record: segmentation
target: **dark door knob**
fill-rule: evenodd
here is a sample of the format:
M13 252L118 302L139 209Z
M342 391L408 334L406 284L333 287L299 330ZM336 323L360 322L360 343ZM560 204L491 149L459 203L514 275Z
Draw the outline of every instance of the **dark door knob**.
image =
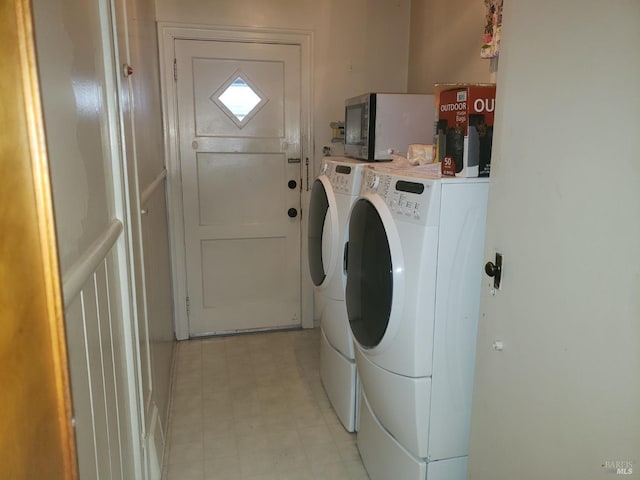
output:
M292 190L296 188L297 186L297 182L294 180L289 180L288 183L288 188L292 189Z
M493 277L494 277L500 273L500 268L492 262L487 262L485 265L485 271L488 276Z
M293 208L289 208L287 212L289 217L294 218L298 215L297 209Z

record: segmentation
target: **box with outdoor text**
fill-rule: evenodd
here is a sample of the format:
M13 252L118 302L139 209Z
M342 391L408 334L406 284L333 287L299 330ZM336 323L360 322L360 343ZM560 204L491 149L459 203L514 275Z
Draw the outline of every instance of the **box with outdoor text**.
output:
M436 100L436 118L434 143L436 147L437 159L442 162L442 174L447 175L453 175L461 177L485 177L490 175L490 167L495 105L496 84L437 84L435 88Z

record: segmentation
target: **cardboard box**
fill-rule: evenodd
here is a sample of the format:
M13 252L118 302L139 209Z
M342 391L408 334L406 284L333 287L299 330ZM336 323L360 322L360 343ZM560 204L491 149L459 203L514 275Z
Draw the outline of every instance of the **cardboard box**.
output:
M437 84L435 88L436 100L436 119L434 145L436 145L436 158L442 162L442 175L453 175L461 177L468 177L489 176L492 146L496 88L495 84Z

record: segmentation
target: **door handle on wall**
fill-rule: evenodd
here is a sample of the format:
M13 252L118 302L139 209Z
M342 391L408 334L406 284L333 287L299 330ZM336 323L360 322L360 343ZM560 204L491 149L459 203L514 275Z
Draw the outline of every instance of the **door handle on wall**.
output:
M348 262L348 242L346 242L344 246L343 257L343 270L345 274L347 272Z
M493 277L494 281L494 288L499 290L501 281L503 257L501 253L495 253L495 263L490 261L485 264L485 272L489 277Z
M306 185L305 190L308 191L309 191L310 187L310 183L309 164L309 159L307 156L305 159L306 180Z

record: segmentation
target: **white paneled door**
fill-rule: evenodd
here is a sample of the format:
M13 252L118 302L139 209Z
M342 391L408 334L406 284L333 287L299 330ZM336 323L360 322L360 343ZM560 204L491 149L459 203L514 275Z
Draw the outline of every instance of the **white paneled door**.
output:
M194 40L175 40L179 130L179 145L182 181L190 337L219 333L300 325L300 104L301 92L300 69L300 46L293 45Z
M478 335L468 474L470 479L517 480L561 479L568 480L640 478L640 280L638 208L640 204L640 97L637 86L640 75L640 2L634 1L607 3L591 1L576 4L546 0L539 2L505 2L498 80L485 257L497 266L496 252L503 255L500 283L484 275ZM596 25L615 25L615 35L593 38ZM608 129L593 123L594 118L615 119L616 128ZM618 175L609 179L606 159L614 159ZM544 154L531 136L544 139ZM600 94L604 84L612 95ZM541 31L558 33L551 36L539 35ZM594 63L594 52L603 52ZM562 119L558 126L550 118Z

